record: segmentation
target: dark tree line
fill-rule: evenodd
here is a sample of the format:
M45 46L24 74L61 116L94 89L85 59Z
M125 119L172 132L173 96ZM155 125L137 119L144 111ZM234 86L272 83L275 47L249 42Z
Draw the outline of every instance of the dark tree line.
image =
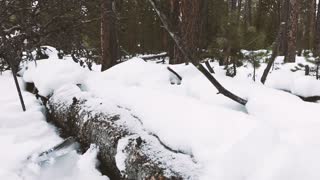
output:
M203 0L192 1L186 0L169 0L157 2L157 7L165 15L170 25L170 31L165 27L154 6L147 0L94 0L90 1L82 0L25 0L21 1L11 0L0 0L0 64L10 67L15 75L18 71L20 60L32 60L43 58L41 46L46 45L54 46L63 54L71 54L74 59L78 57L86 57L88 61L95 61L102 64L102 70L106 70L116 64L122 59L138 53L154 53L166 51L170 55L170 64L187 63L198 64L201 59L208 57L218 59L221 65L233 65L233 75L236 75L236 67L241 63L242 55L240 49L254 50L261 49L273 49L273 54L269 62L272 62L277 55L285 55L285 62L294 62L297 51L300 55L303 49L310 49L316 56L320 56L320 5L314 0ZM37 57L32 55L33 50L37 52ZM177 37L180 43L173 39L173 35Z
M133 55L139 53L147 53L168 52L171 58L171 63L181 63L185 61L164 29L152 6L145 0L94 0L90 1L80 0L44 0L40 1L30 0L21 1L1 0L1 13L0 18L12 24L17 24L32 37L28 47L37 48L41 45L51 45L66 53L78 53L82 51L81 55L92 53L98 58L92 60L103 63L105 69L117 63L117 61L127 55ZM296 51L300 52L304 49L319 51L319 20L319 13L316 14L318 8L315 0L216 0L189 1L185 0L167 0L161 2L161 6L176 26L173 31L180 33L185 41L185 46L192 51L192 55L200 59L204 57L214 57L220 60L221 64L238 64L241 58L240 49L254 50L271 48L277 36L281 23L285 23L279 47L279 55L286 55L286 61L291 62L295 60ZM2 23L3 29L8 29L8 25ZM109 40L116 43L106 43ZM104 50L109 48L113 50Z

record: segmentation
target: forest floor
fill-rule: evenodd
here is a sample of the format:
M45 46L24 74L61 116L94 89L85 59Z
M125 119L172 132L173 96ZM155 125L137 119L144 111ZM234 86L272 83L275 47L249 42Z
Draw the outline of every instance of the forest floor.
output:
M241 179L252 180L280 180L287 179L294 180L307 179L316 180L320 179L318 164L320 160L320 120L317 116L320 108L320 104L305 102L297 96L320 96L320 82L311 76L304 76L303 65L315 66L303 57L297 57L297 63L283 64L283 57L278 57L265 86L258 82L266 64L262 63L256 72L256 82L252 81L253 69L250 63L246 63L237 69L237 76L233 78L225 76L226 71L215 62L211 63L215 72L214 76L229 90L243 98L248 100L247 106L243 106L219 94L213 85L192 65L169 65L184 78L181 82L171 73L167 69L168 64L157 64L153 62L146 62L139 58L134 58L118 65L104 72L98 72L99 67L94 65L94 71L90 71L74 63L69 57L62 60L58 59L56 55L52 55L48 60L39 60L36 67L34 62L30 63L20 72L24 81L34 83L42 96L47 96L70 85L80 85L81 89L90 93L106 102L130 109L142 122L145 129L155 134L169 147L193 156L201 168L194 172L196 179L201 179L237 180ZM0 177L14 177L18 180L22 173L27 172L29 179L35 179L59 170L63 172L70 167L74 173L83 167L81 162L86 161L90 162L87 166L92 179L103 178L94 168L96 150L90 151L83 155L68 153L65 163L58 165L54 161L43 167L39 166L35 174L33 166L30 177L30 168L23 162L30 154L45 150L61 141L53 127L45 123L41 107L31 94L24 93L28 110L25 114L19 110L19 104L10 74L6 72L1 78L1 85L6 84L5 88L0 89L2 95L0 103L0 137L6 143L0 156L4 155L12 165L0 164ZM123 164L119 157L117 163L121 169ZM68 167L64 169L58 168L62 165ZM19 147L28 148L24 151ZM70 164L78 165L69 167Z
M95 147L91 147L87 152L82 155L78 153L76 145L63 149L58 152L49 153L46 155L39 156L41 153L46 151L63 141L56 128L46 122L45 115L45 110L40 101L36 99L34 95L23 90L23 95L27 109L26 113L22 111L13 78L11 72L4 72L0 77L0 82L1 86L0 91L0 139L1 143L0 156L0 179L5 180L58 180L86 180L90 179L99 180L107 180L108 178L101 175L99 171L95 169L97 162L96 158L97 150ZM23 88L23 84L20 77L19 80Z

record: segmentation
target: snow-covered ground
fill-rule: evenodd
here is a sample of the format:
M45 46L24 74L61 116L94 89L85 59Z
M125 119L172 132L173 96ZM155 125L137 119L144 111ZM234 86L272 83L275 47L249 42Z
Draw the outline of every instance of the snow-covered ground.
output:
M303 179L314 180L320 179L319 167L320 157L320 119L316 117L320 107L319 103L306 103L296 96L281 90L287 90L300 95L320 95L319 81L303 76L303 70L293 73L290 69L298 64L280 64L283 58L279 57L276 64L280 69L271 73L266 85L251 81L252 70L249 66L238 68L238 74L235 78L225 77L225 70L216 63L212 63L216 72L215 76L227 89L248 100L248 104L244 106L238 104L220 94L200 72L191 65L175 65L171 67L183 77L181 85L171 85L172 75L166 68L167 65L144 62L141 58L135 58L120 64L104 72L93 72L82 68L67 59L61 60L55 58L39 61L37 67L30 63L22 78L28 82L34 82L39 89L40 95L50 95L55 91L59 91L69 85L81 84L81 89L90 93L102 99L110 104L115 104L129 109L142 120L144 127L149 131L156 134L167 145L174 149L193 155L201 167L201 171L198 175L199 179L209 180L213 179L226 180L299 180ZM258 80L266 65L262 64L257 73ZM298 57L298 62L307 63L302 57Z
M23 90L23 94L27 109L26 113L22 111L12 76L10 72L4 72L0 77L0 140L1 144L0 153L0 180L7 180L76 180L74 179L85 180L91 179L98 180L107 180L108 178L101 175L96 168L97 162L96 157L97 153L97 149L93 146L83 155L76 153L76 146L72 146L58 153L54 152L40 158L38 158L39 153L46 151L63 141L58 135L56 129L45 121L44 110L35 96Z

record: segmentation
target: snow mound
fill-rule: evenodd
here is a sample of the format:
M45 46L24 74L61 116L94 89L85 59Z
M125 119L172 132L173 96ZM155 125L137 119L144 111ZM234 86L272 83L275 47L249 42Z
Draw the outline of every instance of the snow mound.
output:
M146 130L158 136L164 144L173 149L194 157L202 168L199 179L236 180L240 179L253 180L259 179L270 180L278 180L289 179L293 180L306 179L316 180L320 178L318 171L319 153L320 122L316 115L319 110L319 104L312 104L304 102L296 96L282 90L305 96L318 95L319 91L319 84L299 72L294 73L289 70L297 64L280 64L283 58L279 57L276 66L281 69L272 71L268 79L268 87L251 81L248 75L252 72L250 67L240 67L236 78L225 77L225 70L214 63L216 74L213 75L228 89L244 98L248 99L248 104L244 107L217 93L217 91L203 75L193 65L175 65L170 67L180 74L183 78L182 85L171 85L170 80L170 74L165 65L145 62L139 58L135 58L120 64L104 72L85 72L80 75L82 81L75 81L76 78L70 78L65 81L61 80L64 84L70 84L70 87L58 88L59 85L47 83L43 75L43 80L33 81L46 89L51 89L59 91L76 91L75 84L82 83L81 87L94 96L100 98L109 103L111 107L115 105L131 109L132 114L138 116ZM42 72L51 71L53 78L63 71L54 68L64 68L54 65L55 61L47 61L54 66L39 66ZM126 154L122 152L121 145L126 143L125 138L120 144L117 159L117 164L120 170L124 168L123 164ZM256 71L258 80L264 69L265 63ZM80 67L70 67L66 70L76 72ZM35 73L30 75L30 79L34 79ZM303 58L298 58L299 62L303 62ZM92 110L98 107L93 106Z
M58 134L56 129L45 121L44 110L39 101L32 94L22 91L27 110L26 112L22 112L19 100L11 73L5 72L0 77L0 82L1 86L0 91L1 96L0 97L0 140L2 144L0 152L0 179L7 180L57 180L55 179L72 180L76 179L85 180L89 179L106 180L109 178L101 175L95 167L97 162L96 157L97 148L92 147L83 155L78 154L74 149L69 153L56 159L52 158L51 157L49 163L40 164L35 161L29 161L28 159L30 156L38 154L51 148L62 141Z
M52 94L53 90L58 88L65 84L65 83L80 84L82 83L85 77L88 70L81 68L75 63L71 61L67 60L51 59L45 60L38 60L37 64L31 63L28 64L27 69L24 73L23 80L30 83L34 83L38 90L40 95L45 96Z

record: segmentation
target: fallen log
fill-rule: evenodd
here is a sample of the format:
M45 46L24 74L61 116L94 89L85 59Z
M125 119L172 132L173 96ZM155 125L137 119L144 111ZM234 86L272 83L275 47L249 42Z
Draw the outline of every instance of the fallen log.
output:
M162 53L160 54L148 56L143 57L143 55L141 58L146 61L150 60L159 59L163 59L164 60L167 56L168 58L168 53Z
M96 144L99 148L99 158L102 163L102 171L112 179L197 179L197 170L199 166L192 157L192 155L173 150L164 145L158 137L149 132L144 129L141 120L133 114L130 110L93 97L89 92L82 92L78 86L74 85L68 85L55 91L48 101L47 105L49 120L60 128L66 134L76 137L77 141L84 147L88 147L92 144Z

